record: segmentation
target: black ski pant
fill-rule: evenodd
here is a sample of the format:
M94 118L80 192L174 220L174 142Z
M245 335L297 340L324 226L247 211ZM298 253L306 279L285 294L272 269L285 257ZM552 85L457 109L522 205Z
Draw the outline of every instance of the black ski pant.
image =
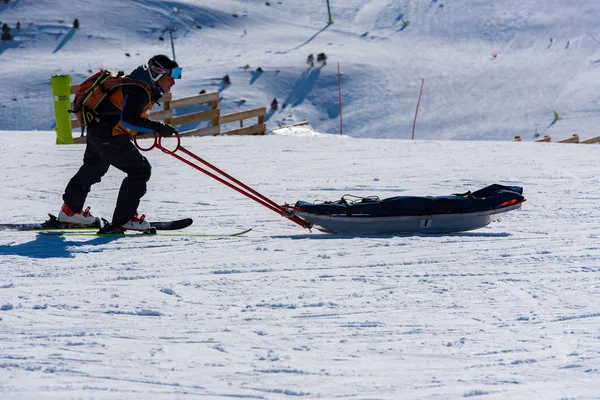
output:
M93 184L100 182L111 165L127 174L121 185L111 224L115 226L121 226L130 220L136 212L141 199L146 192L146 185L151 175L151 166L148 161L135 146L128 135L113 136L105 138L88 135L86 148L83 160L83 164L69 182L63 195L63 200L73 211L78 212L82 210L87 196Z

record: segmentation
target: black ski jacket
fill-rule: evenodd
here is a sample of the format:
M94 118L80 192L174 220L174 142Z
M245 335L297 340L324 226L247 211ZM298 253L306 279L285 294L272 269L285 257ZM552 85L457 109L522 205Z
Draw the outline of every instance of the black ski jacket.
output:
M141 133L152 133L164 127L163 122L148 120L148 113L161 96L158 86L150 77L145 66L140 66L129 74L129 78L145 82L151 90L147 91L142 85L123 85L118 88L95 109L99 115L99 120L89 124L87 128L88 134L100 137L110 137L128 134L134 136Z

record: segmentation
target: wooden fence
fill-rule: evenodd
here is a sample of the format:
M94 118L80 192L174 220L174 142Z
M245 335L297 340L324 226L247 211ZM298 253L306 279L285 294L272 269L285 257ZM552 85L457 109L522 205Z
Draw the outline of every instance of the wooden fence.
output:
M153 112L149 114L149 118L157 121L161 120L174 126L186 124L199 121L207 120L211 120L211 126L180 132L180 136L200 136L223 135L264 135L266 131L265 117L266 111L265 107L226 114L221 114L219 106L219 92L211 92L178 99L172 99L172 93L165 94L159 101L163 106L163 110ZM192 106L201 104L208 104L211 109L180 115L174 115L173 110L178 108ZM241 127L227 130L223 130L222 125L229 124L239 121ZM75 119L71 119L71 125L72 129L80 128L79 120ZM244 126L244 120L252 118L256 118L256 122L251 125ZM85 143L85 136L74 137L74 143ZM77 92L79 85L71 85L71 94L73 95Z
M589 144L600 143L600 136L588 139L581 141L578 134L574 134L570 137L556 142L554 143L566 143L585 144ZM551 137L546 134L543 138L535 140L535 142L543 142L548 143L552 142ZM513 140L518 142L522 141L520 136L515 136Z

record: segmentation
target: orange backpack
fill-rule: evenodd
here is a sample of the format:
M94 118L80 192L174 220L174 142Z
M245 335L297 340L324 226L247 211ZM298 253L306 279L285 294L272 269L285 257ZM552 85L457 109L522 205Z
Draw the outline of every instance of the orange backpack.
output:
M90 77L80 84L79 89L77 90L73 104L73 110L69 111L75 114L82 127L82 133L86 125L95 120L98 121L99 114L95 109L120 86L129 85L135 85L143 87L150 94L150 88L145 82L125 77L123 72L114 73L108 70L103 69Z

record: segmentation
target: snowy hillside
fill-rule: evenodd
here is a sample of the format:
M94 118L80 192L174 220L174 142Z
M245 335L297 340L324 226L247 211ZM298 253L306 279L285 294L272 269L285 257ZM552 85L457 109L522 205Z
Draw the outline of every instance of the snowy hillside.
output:
M600 31L597 24L597 1L583 0L568 4L563 1L508 0L504 2L424 0L419 1L365 0L330 0L333 25L329 25L325 0L270 1L212 0L155 1L105 0L100 13L96 1L13 0L0 6L0 20L12 27L13 41L0 44L2 71L0 78L0 129L51 130L54 123L48 78L54 74L71 74L77 83L99 68L131 70L156 53L172 54L167 27L175 28L176 59L185 67L184 78L173 90L176 98L204 91L221 90L221 106L226 112L269 105L275 97L284 108L268 115L268 128L307 119L319 132L339 133L338 62L341 70L344 134L356 137L385 138L410 138L414 114L422 78L425 82L415 137L430 139L511 139L517 134L530 141L537 134L562 139L578 133L583 139L599 135L600 108L597 83L600 78ZM306 58L321 53L327 54L327 65L308 68ZM233 84L222 85L222 76L229 75ZM75 17L80 21L80 29L71 29ZM561 119L550 127L556 111ZM13 29L18 21L22 29Z

